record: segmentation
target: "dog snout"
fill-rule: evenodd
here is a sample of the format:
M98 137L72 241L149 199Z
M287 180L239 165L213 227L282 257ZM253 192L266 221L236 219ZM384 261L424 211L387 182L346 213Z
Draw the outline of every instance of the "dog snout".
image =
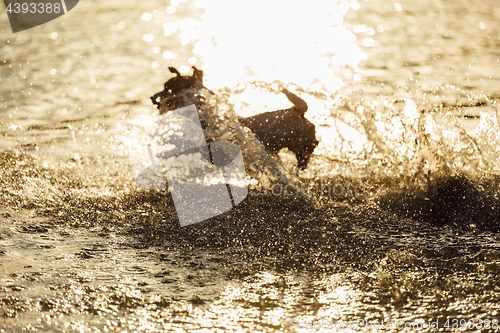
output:
M161 99L162 95L162 92L160 92L156 94L151 97L152 103L157 106L158 109L160 106Z

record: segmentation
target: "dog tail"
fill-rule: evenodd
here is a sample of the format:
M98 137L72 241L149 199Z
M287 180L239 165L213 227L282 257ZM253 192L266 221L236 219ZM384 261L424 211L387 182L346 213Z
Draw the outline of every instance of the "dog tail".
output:
M282 91L287 97L294 105L291 109L298 114L298 115L303 117L307 111L308 110L308 106L306 102L302 99L285 88L283 88Z

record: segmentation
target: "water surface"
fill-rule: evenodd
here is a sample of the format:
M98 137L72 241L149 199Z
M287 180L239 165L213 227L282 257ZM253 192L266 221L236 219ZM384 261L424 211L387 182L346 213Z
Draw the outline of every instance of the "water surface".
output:
M497 38L499 10L495 1L315 1L256 1L247 3L231 1L84 1L63 17L27 31L12 34L5 14L0 17L1 42L0 57L0 187L3 201L0 214L0 330L10 333L23 330L96 332L101 331L295 331L290 320L310 320L392 322L439 322L441 329L452 319L474 320L476 331L495 331L483 322L500 318L500 256L498 183L500 135L497 110L500 48ZM155 120L156 112L149 99L171 75L167 68L172 65L187 73L194 64L205 71L205 84L219 96L220 110L233 109L242 116L289 106L285 97L277 92L281 86L295 91L309 103L308 118L317 125L320 143L308 169L299 174L304 194L285 197L274 195L270 183L252 182L251 195L235 209L195 226L180 228L169 192L143 190L135 185L129 155L135 132ZM279 155L284 168L293 172L294 158L285 151ZM362 184L363 191L354 192L354 186Z

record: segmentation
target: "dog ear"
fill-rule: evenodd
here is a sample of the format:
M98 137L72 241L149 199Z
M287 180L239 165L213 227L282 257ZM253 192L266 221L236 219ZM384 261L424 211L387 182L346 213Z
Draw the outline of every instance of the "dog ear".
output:
M170 72L177 75L177 76L181 76L181 74L177 69L172 66L170 66L168 67Z
M302 99L285 88L283 88L282 91L287 97L291 103L292 102L294 105L294 107L292 107L292 111L294 111L298 115L302 117L304 117L304 116L308 109L308 106L306 102Z
M193 70L193 77L198 79L202 81L203 79L203 72L202 70L198 70L195 66L192 66Z

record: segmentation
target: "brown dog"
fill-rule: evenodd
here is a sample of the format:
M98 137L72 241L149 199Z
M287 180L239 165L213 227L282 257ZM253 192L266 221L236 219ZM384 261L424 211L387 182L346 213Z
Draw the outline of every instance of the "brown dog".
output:
M239 122L250 129L265 147L266 151L276 153L282 149L287 148L296 155L298 168L303 169L307 167L310 158L317 144L315 125L306 119L304 115L308 108L306 102L286 89L282 89L284 93L294 106L288 109L268 112L245 118L238 117ZM199 109L204 107L204 99L202 89L214 94L203 86L203 72L193 66L194 71L192 76L182 76L174 67L169 67L169 71L178 75L164 83L164 90L151 97L152 101L158 108L161 114L187 105L187 100L193 101ZM217 123L212 119L204 119L209 117L209 113L199 113L202 126L205 131L209 125ZM210 134L205 136L210 139Z

